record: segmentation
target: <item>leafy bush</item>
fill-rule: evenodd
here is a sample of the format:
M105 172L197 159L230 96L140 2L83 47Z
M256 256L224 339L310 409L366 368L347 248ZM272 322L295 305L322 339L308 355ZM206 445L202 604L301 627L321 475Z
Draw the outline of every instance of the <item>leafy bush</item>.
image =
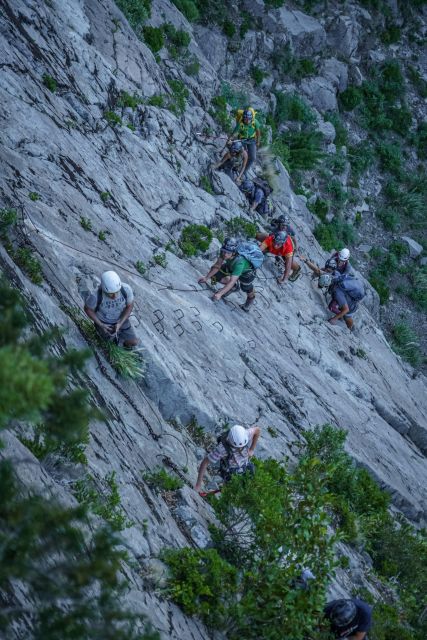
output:
M393 326L392 331L392 346L395 351L412 365L415 366L419 365L421 361L420 346L416 333L406 324L403 321Z
M385 44L391 44L395 43L399 41L401 37L401 30L396 24L392 24L387 26L387 27L381 34L381 41Z
M276 460L256 461L255 475L235 476L223 487L220 498L211 503L221 524L211 530L215 548L203 551L189 549L167 552L164 557L172 569L168 592L189 614L198 615L210 626L222 630L230 640L262 638L268 640L284 637L300 640L311 634L317 624L318 612L323 604L323 590L334 565L333 552L334 538L328 535L326 508L328 501L322 478L318 479L316 465L309 461L302 461L294 475L290 473ZM316 576L308 591L297 586L303 568L309 566Z
M42 267L39 261L35 256L32 250L27 247L21 247L11 254L14 260L29 277L34 284L40 285L43 281L43 274Z
M130 25L138 36L141 37L142 33L142 27L144 23L151 15L151 0L115 0L115 2L127 19Z
M384 207L379 209L376 214L383 224L384 228L390 231L396 231L400 225L401 221L399 213L395 208L389 207Z
M172 0L173 3L182 14L186 17L189 22L195 22L199 19L200 15L197 6L193 0Z
M339 103L341 107L345 111L350 111L355 110L356 106L360 105L363 99L363 95L362 91L359 87L350 85L346 90L339 94Z
M230 220L226 222L227 232L230 235L241 235L248 239L251 238L255 238L257 231L257 227L254 223L247 220L241 217L235 217Z
M200 70L200 63L195 57L192 61L187 64L184 68L185 73L190 76L197 76Z
M402 149L400 145L396 143L386 142L381 142L377 145L376 150L381 162L382 169L389 172L399 178L402 174Z
M89 474L74 483L73 490L74 495L79 503L83 504L91 511L95 514L101 517L110 524L113 530L118 531L131 527L134 524L128 520L121 506L121 502L117 484L115 470L105 477L105 489L101 492L99 491L93 477Z
M57 88L57 81L51 76L45 73L42 77L43 84L53 93L55 93Z
M417 149L417 154L420 159L427 160L427 123L423 121L418 127L415 136L416 145Z
M135 93L132 95L124 91L122 91L119 96L116 103L118 107L125 108L125 107L135 109L138 105L142 103L142 98Z
M317 197L315 201L307 206L312 213L319 217L325 223L327 213L329 212L330 204L329 202L318 197Z
M316 66L311 58L295 58L288 43L281 49L276 49L271 57L273 66L282 74L296 80L315 74L316 70Z
M203 252L207 250L212 240L212 232L207 226L192 224L187 226L183 229L179 243L185 255L190 256L194 256L199 252Z
M150 486L156 491L175 491L179 489L184 485L183 481L179 478L175 476L170 475L164 468L159 468L152 472L148 472L143 474L143 478L147 483Z
M147 99L147 105L156 107L163 108L165 103L165 97L162 95L153 95Z
M411 65L409 65L407 69L409 77L414 86L417 90L421 98L427 98L427 82L422 77L420 73L416 68Z
M226 3L222 0L195 0L200 16L200 21L205 24L214 23L220 26L222 26L224 22L228 17L229 9Z
M236 31L236 28L233 22L227 19L224 21L222 26L224 34L229 38L231 38L235 35Z
M176 29L172 23L168 22L163 25L163 32L165 37L166 37L168 49L173 59L178 59L182 55L183 51L187 49L189 44L190 44L191 38L189 34L183 30L179 29Z
M90 219L85 217L81 216L80 220L80 224L85 231L91 231L92 229L92 223Z
M164 36L163 29L159 27L148 26L144 26L142 30L144 41L153 53L157 53L163 48L164 44Z
M348 158L351 164L352 178L357 182L364 173L365 173L372 164L374 160L374 153L371 145L366 140L354 146L349 146L348 153Z
M335 216L331 223L322 223L316 226L314 230L314 235L323 249L330 251L334 249L340 249L344 247L347 247L355 242L356 237L354 228Z
M296 94L276 93L277 103L275 113L275 119L278 124L288 121L298 121L307 124L313 124L315 121L315 116L314 114L306 102Z
M273 142L272 149L280 158L285 165L291 172L299 169L304 170L309 170L315 168L324 156L322 149L322 144L323 138L321 133L312 130L306 131L289 131L282 134Z
M207 193L213 194L213 191L211 181L209 177L203 174L200 178L200 187L204 189Z
M10 227L14 226L17 221L17 210L10 208L6 208L4 209L0 209L0 237L6 234Z
M168 83L172 91L172 95L169 101L168 105L168 109L178 116L182 115L185 112L186 102L189 96L189 91L181 80L177 80L171 79Z
M267 74L263 70L256 66L251 67L251 75L254 82L256 86L260 85Z
M346 128L341 118L338 113L334 112L330 112L325 115L325 120L331 122L335 129L336 134L335 141L335 145L339 148L343 146L347 146L348 137L348 133Z
M108 110L104 112L103 116L111 126L118 125L122 125L122 121L120 116L113 111L109 110Z
M368 280L373 287L377 292L379 296L380 300L380 304L385 304L388 302L390 295L390 289L385 278L379 271L374 269L370 272Z
M140 260L138 260L137 262L136 260L135 266L140 275L144 275L146 273L147 269L147 268L144 262Z

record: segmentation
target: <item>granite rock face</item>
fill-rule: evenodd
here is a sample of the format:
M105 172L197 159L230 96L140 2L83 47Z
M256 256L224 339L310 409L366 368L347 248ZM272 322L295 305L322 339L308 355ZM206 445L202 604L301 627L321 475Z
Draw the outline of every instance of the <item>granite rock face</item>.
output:
M148 361L147 380L139 384L120 379L99 353L88 362L87 383L108 417L107 424L92 424L88 455L90 472L99 478L115 469L124 508L135 525L124 533L135 560L150 565L159 580L163 580L162 567L150 563L164 546L209 545L207 526L214 516L209 506L192 491L201 450L183 426L195 419L210 434L218 433L224 421L264 427L258 450L261 457L291 455L290 443L303 439L305 430L326 422L348 429L348 449L392 494L396 506L417 523L426 523L427 450L426 429L427 401L424 376L415 376L392 350L377 323L378 297L368 285L369 295L358 311L356 333L328 324L325 300L306 270L296 283L278 287L274 260L268 257L258 275L256 304L248 315L240 311L241 292L215 304L208 289L196 283L215 258L218 240L205 255L186 259L178 247L182 228L190 222L220 227L236 216L248 217L244 197L225 175L212 173L211 164L216 160L225 140L212 141L199 135L206 127L217 128L206 108L221 79L216 73L224 63L222 35L195 27L192 46L200 61L203 82L187 82L191 92L183 116L144 103L129 112L116 106L120 91L145 97L171 93L167 79L148 48L138 40L113 2L97 0L43 3L27 0L4 2L0 47L2 58L1 163L1 206L14 206L22 212L21 230L43 265L44 281L41 287L33 286L0 245L0 266L27 297L41 327L62 326L68 347L82 348L88 345L66 308L82 306L82 283L92 287L102 271L112 268L135 290L136 302L134 322ZM211 636L199 621L185 617L176 607L158 596L138 574L134 572L129 601L146 611L165 638L204 640ZM314 219L303 197L293 193L286 168L275 160L274 202L278 213L289 213L303 253L321 265L327 256L313 236ZM180 493L178 505L149 489L141 474L159 464L179 471L187 485ZM67 497L67 485L31 458L31 463L19 465L23 481ZM309 44L314 52L326 41L322 25L308 22ZM295 46L307 46L298 11L289 27ZM7 437L6 452L26 458L31 456L11 432ZM199 187L201 178L212 176L213 194ZM328 94L341 89L340 80L327 79ZM58 82L54 93L43 82L45 73ZM110 124L104 114L114 111L124 124ZM144 277L134 268L137 260L150 266ZM272 439L265 427L273 424L280 437ZM166 254L165 268L154 261L157 254ZM82 228L81 217L90 219L92 230ZM205 57L211 47L218 48L217 58ZM335 585L337 594L348 587L345 582ZM170 74L180 78L180 68L170 67ZM175 9L167 2L161 2L173 16ZM186 24L181 15L175 17L177 26ZM109 231L104 242L99 238L99 231ZM32 202L28 193L37 192L39 199Z

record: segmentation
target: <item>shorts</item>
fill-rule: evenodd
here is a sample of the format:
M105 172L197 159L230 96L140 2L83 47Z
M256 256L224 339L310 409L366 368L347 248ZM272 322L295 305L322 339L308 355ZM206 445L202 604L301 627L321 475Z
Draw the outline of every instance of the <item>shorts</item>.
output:
M254 269L244 273L239 277L239 281L241 290L245 293L252 293L254 289L253 284L256 276L256 272ZM228 277L232 275L221 270L212 278L213 283L217 283L221 281L224 277Z
M339 314L340 312L340 308L338 302L334 299L332 299L328 306L328 308L331 312L335 314ZM355 313L357 311L358 307L357 303L353 302L349 307L349 312L342 317L347 318L352 318L352 317Z
M137 337L134 329L129 319L122 325L122 326L118 333L119 341L127 342L137 340ZM101 337L105 339L109 339L98 325L95 325L96 330ZM107 325L109 323L103 323Z

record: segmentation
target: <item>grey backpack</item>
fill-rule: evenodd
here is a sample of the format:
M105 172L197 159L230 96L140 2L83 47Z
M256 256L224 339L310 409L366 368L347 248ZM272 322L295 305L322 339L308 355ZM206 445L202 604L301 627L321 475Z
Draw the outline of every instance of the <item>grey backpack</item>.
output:
M347 274L342 274L335 282L336 286L340 287L351 299L357 302L362 300L365 295L365 289L362 281L353 275Z

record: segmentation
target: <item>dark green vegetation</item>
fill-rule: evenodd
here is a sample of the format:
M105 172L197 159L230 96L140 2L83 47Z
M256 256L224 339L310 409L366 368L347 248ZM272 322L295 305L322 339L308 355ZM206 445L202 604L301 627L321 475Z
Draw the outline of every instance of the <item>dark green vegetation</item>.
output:
M179 478L170 474L163 468L160 467L152 472L148 472L143 475L143 478L152 489L157 492L171 491L175 491L179 489L183 486L183 481Z
M137 35L141 37L144 23L151 16L151 0L115 0L116 4L121 10L129 22L129 23Z
M334 568L333 547L339 536L370 553L378 577L385 585L396 576L400 576L396 588L400 602L396 602L389 590L384 589L384 602L378 609L382 628L386 625L390 635L372 634L373 640L397 637L420 640L425 636L427 622L420 615L426 605L427 541L424 532L418 533L403 520L397 521L388 513L390 497L383 492L365 469L356 466L344 448L346 432L328 425L306 432L306 445L302 446L298 462L292 473L275 460L257 461L255 476L234 477L223 489L220 498L210 499L221 525L210 528L215 547L205 551L186 549L165 551L164 557L170 567L169 594L187 614L200 616L210 627L223 630L231 640L244 637L271 640L287 637L297 640L308 637L318 640L325 637L318 629L321 610L325 600L325 586ZM298 582L303 567L310 567L316 577L307 590L301 589ZM327 534L330 523L338 531L334 537Z
M43 84L53 93L55 93L57 88L57 81L51 76L45 73L42 77Z
M22 467L15 451L11 458L6 447L0 465L0 480L2 491L0 506L0 587L3 602L8 604L0 609L0 633L8 638L18 623L34 638L73 640L80 638L91 640L156 640L158 634L142 630L144 623L142 616L124 609L122 598L129 587L120 570L127 557L120 540L109 522L94 522L85 504L68 508L51 494L46 499L30 488L21 486L18 475ZM19 428L23 440L30 440L37 430L44 453L66 455L73 461L77 449L80 462L88 436L88 423L94 412L88 402L89 394L78 386L86 353L65 352L59 357L51 354L50 346L55 346L55 354L64 350L55 332L39 336L28 334L26 311L18 292L0 280L0 429ZM28 609L17 599L15 590L17 583L31 605Z
M22 269L34 284L41 285L43 281L43 273L41 264L30 247L22 243L16 232L16 227L18 219L18 215L16 210L11 208L0 209L0 241L4 246L12 260Z
M193 256L208 249L213 237L210 229L203 225L192 224L185 227L182 231L179 243L184 254L188 256Z

